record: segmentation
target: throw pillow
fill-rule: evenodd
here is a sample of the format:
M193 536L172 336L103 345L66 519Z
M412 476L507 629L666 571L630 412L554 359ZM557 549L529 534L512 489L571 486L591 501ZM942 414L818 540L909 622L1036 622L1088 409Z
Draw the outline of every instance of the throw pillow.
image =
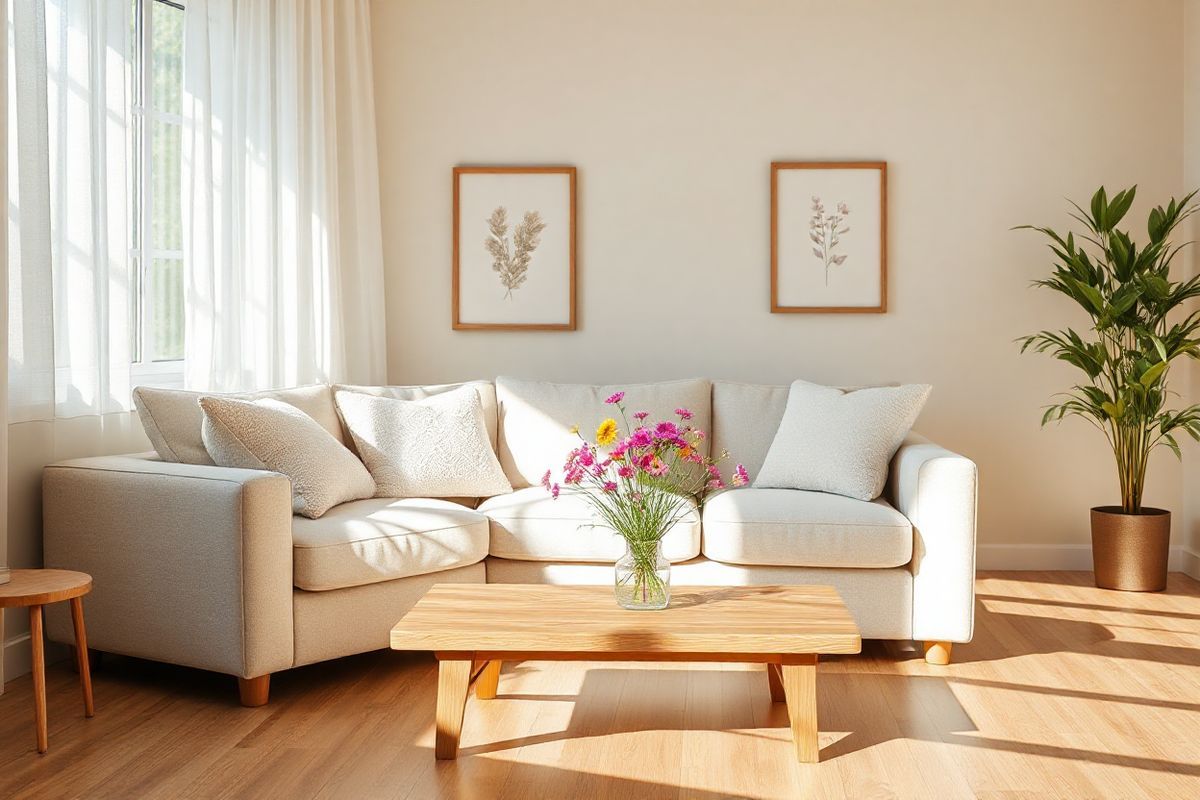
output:
M203 396L198 401L204 415L202 437L208 453L218 466L268 470L285 474L292 482L294 513L316 519L332 507L344 502L372 497L376 487L369 472L357 458L317 421L292 405L275 399L244 400L225 397Z
M868 501L878 498L885 486L890 461L922 409L931 389L928 385L868 388L849 391L797 381L791 385L783 418L762 467L752 485L759 488L787 488L829 492Z
M357 449L376 482L378 497L487 497L510 492L512 488L491 446L479 393L470 385L419 400L402 400L347 391L336 391L335 400Z

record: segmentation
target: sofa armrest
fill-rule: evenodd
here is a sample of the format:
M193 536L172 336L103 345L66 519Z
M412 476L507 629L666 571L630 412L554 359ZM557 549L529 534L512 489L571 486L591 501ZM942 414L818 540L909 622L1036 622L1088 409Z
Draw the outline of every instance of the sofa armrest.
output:
M94 590L84 599L89 645L97 649L253 678L290 667L293 662L291 492L289 479L277 473L161 462L142 456L113 456L66 461L45 467L43 481L44 558L46 567L76 569L93 575ZM69 618L57 612L46 620L51 639L72 642Z
M977 491L978 477L976 463L911 433L892 459L885 498L911 521L914 531L914 545L911 569L913 574L912 637L917 640L959 642L969 641L973 633Z

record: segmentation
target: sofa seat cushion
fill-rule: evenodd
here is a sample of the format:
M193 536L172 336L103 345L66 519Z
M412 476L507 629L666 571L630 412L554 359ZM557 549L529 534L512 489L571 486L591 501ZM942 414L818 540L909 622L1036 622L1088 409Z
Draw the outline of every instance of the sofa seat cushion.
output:
M488 554L488 519L477 512L449 500L374 498L339 504L317 520L295 517L293 523L293 582L297 588L314 591L351 587L446 570L477 563Z
M543 487L532 487L487 499L477 509L490 519L490 555L504 558L527 561L614 562L625 552L624 541L608 528L599 526L591 508L580 495L564 493L555 501ZM698 555L700 550L700 521L697 513L669 529L663 540L664 555L673 563L688 560Z
M812 567L891 568L908 564L912 559L913 535L910 520L883 500L865 501L834 494L788 489L747 488L726 491L711 497L703 509L703 554L710 559L731 564Z

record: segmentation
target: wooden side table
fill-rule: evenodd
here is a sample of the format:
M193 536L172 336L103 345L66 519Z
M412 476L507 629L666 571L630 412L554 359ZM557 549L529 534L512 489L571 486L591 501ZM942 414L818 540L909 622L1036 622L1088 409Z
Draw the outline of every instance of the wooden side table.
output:
M0 608L13 607L29 607L30 620L37 748L40 754L48 750L48 742L45 685L45 663L43 633L43 605L70 600L78 665L86 717L94 717L94 708L82 602L82 597L92 589L92 577L82 572L52 569L16 569L11 571L11 581L0 586Z

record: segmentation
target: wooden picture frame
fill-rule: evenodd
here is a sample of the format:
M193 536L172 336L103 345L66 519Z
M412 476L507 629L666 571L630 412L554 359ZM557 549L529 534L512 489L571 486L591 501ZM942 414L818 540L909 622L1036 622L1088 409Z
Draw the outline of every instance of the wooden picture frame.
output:
M452 247L452 329L457 330L567 331L576 330L576 168L572 166L458 166L453 168ZM524 201L536 196L551 207L530 209ZM515 198L519 220L506 217L510 198ZM497 304L516 298L523 305L506 307ZM502 180L509 176L531 176L533 181ZM463 187L474 177L482 178L472 188ZM566 178L564 187L550 179L560 176ZM565 197L556 198L559 190L565 191ZM465 224L463 214L472 215ZM490 218L484 209L492 209Z
M771 170L771 313L885 313L887 309L887 164L883 161L847 161L843 162L772 162ZM856 240L857 252L833 252L840 243L838 234L860 230L852 225L863 217L853 215L858 207L866 211L866 228ZM836 204L833 214L826 213L821 196L813 186L826 190L836 185L839 178L843 179L847 195L853 198L848 205L841 194L829 195L829 201ZM854 173L861 171L878 171L878 247L875 251L872 231L876 207L872 197L874 182ZM825 277L824 291L815 285L811 266L820 269L823 262ZM876 294L873 281L875 256L878 260L878 289ZM843 285L830 289L831 275L843 281ZM807 202L810 196L812 202L802 215L797 202ZM812 180L803 179L798 171L814 171ZM850 270L843 270L847 257L855 259ZM794 195L808 191L808 197L801 201ZM781 226L781 213L787 218Z

